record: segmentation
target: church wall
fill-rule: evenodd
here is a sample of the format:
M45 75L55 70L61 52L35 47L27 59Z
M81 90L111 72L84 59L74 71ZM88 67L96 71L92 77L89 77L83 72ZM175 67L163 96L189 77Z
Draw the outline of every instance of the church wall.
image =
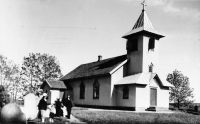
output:
M73 88L73 101L75 104L84 105L101 106L110 106L111 104L110 91L111 83L111 76L101 76L103 77L91 78L83 79L84 85L85 83L85 99L80 99L80 85L82 81L82 80L75 80L71 82L70 83L70 84ZM95 81L95 79L97 79L100 85L99 94L99 99L93 99L93 84Z
M137 85L136 88L136 111L142 109L140 110L145 110L148 106L149 108L150 102L150 94L149 96L150 92L148 85Z
M147 73L149 72L149 67L148 69L149 66L147 65L150 65L149 60L150 59L148 55L149 54L148 45L149 41L149 37L144 36L142 37L143 39L143 59L142 64L143 62L142 67L142 72Z
M169 108L169 88L161 88L158 82L154 79L153 79L151 83L150 81L150 88L156 88L157 90L157 107L168 108Z
M148 49L149 41L149 39L152 37L147 36L143 36L143 62L142 60L143 64L142 71L146 73L150 72L149 71L149 66L152 62L154 66L154 67L153 71L156 72L155 69L158 63L158 57L159 43L157 42L159 42L156 38L155 41L155 46L153 50L149 49L151 50Z
M111 94L110 95L112 99L111 104L111 105L115 106L116 104L116 100L117 102L116 97L117 97L116 94L116 88L114 87L115 83L116 83L121 79L123 78L123 71L124 67L123 66L121 67L115 72L111 75L111 93L110 91Z
M123 90L124 86L122 85L119 85L115 86L117 98L116 96L116 106L127 107L135 107L136 100L135 102L136 99L135 98L136 93L135 95L136 87L133 85L128 85L129 91L129 99L123 99Z
M167 88L160 88L160 86L158 82L154 79L149 83L151 84L144 86L140 85L142 86L136 86L136 112L138 107L138 109L142 109L145 110L146 108L150 107L150 89L152 88L157 89L157 103L156 107L165 108L169 108L169 89Z
M125 76L133 75L134 74L141 73L142 71L143 51L143 44L142 37L138 37L138 51L131 52L127 54L129 59L129 61L124 65L128 67L125 67L125 70L126 68L125 72L127 71L126 75ZM132 39L129 40L131 40L135 38L134 36Z
M168 88L166 89L160 89L160 94L158 98L159 99L158 104L157 106L160 107L169 108L169 89Z
M124 71L125 76L131 75L143 72L146 73L150 72L149 71L149 66L152 62L154 66L154 72L156 72L155 69L158 63L158 59L159 43L158 39L153 39L155 40L155 44L154 49L150 49L149 51L149 41L151 37L152 36L142 35L138 37L133 37L127 41L130 41L136 38L138 38L138 50L136 51L131 52L127 53L129 60L125 65Z
M73 101L73 90L65 90L63 97L66 98L67 98L67 96L68 94Z

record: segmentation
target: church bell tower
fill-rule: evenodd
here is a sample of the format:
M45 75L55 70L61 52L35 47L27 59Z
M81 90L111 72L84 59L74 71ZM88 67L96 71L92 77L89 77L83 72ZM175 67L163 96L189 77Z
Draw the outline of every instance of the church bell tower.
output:
M159 39L165 36L159 34L159 32L155 30L145 10L145 7L146 5L144 0L142 4L143 6L143 10L131 31L130 31L122 37L126 39L127 39L126 46L127 53L127 57L129 60L127 64L125 66L125 76L127 76L139 73L147 73L151 72L154 73L156 72L156 68L158 61L158 57Z

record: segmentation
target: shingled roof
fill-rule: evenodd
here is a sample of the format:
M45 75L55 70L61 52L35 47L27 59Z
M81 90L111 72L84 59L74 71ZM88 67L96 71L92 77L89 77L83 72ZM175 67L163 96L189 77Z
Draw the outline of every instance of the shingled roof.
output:
M41 86L42 89L47 82L47 86L48 84L50 88L53 89L67 89L67 88L63 81L47 80L46 81L45 80Z
M101 75L105 75L108 74L125 61L127 60L127 55L121 55L123 56L119 56L103 60L90 63L84 64L83 64L79 66L69 73L60 79L61 80L65 80L81 78L86 77Z

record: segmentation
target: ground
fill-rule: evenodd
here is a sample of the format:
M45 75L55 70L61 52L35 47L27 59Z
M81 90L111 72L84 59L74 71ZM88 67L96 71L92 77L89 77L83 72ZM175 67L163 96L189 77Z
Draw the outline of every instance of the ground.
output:
M170 111L172 110L166 111L157 111L159 112L144 111L138 112L134 111L114 110L97 109L87 108L73 107L72 112L71 118L69 120L65 117L55 117L54 122L58 123L73 124L79 124L86 123L93 124L100 123L109 124L113 123L118 124L123 124L136 123L140 124L142 123L157 124L155 123L164 124L175 124L173 123L180 124L185 124L190 123L197 124L200 122L200 118L199 111L197 115L191 114L189 114L185 111ZM50 118L46 118L46 122L48 122ZM39 123L41 121L36 119L35 121ZM23 108L22 109L24 112Z
M103 124L101 123L108 124L128 124L132 123L143 124L143 123L148 124L189 124L187 123L199 124L200 120L200 115L189 114L185 112L175 111L166 111L154 112L144 111L142 112L128 111L110 110L96 109L78 108L74 107L72 113L75 117L84 122L91 124Z

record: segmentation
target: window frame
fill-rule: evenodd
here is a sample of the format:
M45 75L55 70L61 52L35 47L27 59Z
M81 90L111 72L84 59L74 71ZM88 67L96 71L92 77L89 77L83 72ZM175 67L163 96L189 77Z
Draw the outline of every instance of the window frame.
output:
M138 51L138 39L134 39L132 42L132 51L131 49L132 52L137 51Z
M123 90L123 99L129 99L129 90L128 86L124 86L122 90Z
M81 82L79 88L80 86L80 92L79 96L81 96L78 98L82 99L85 99L85 85L83 81Z
M97 79L96 79L94 83L93 84L93 99L99 99L100 89L100 85Z
M149 39L148 50L153 50L154 52L155 46L155 38L151 38Z

